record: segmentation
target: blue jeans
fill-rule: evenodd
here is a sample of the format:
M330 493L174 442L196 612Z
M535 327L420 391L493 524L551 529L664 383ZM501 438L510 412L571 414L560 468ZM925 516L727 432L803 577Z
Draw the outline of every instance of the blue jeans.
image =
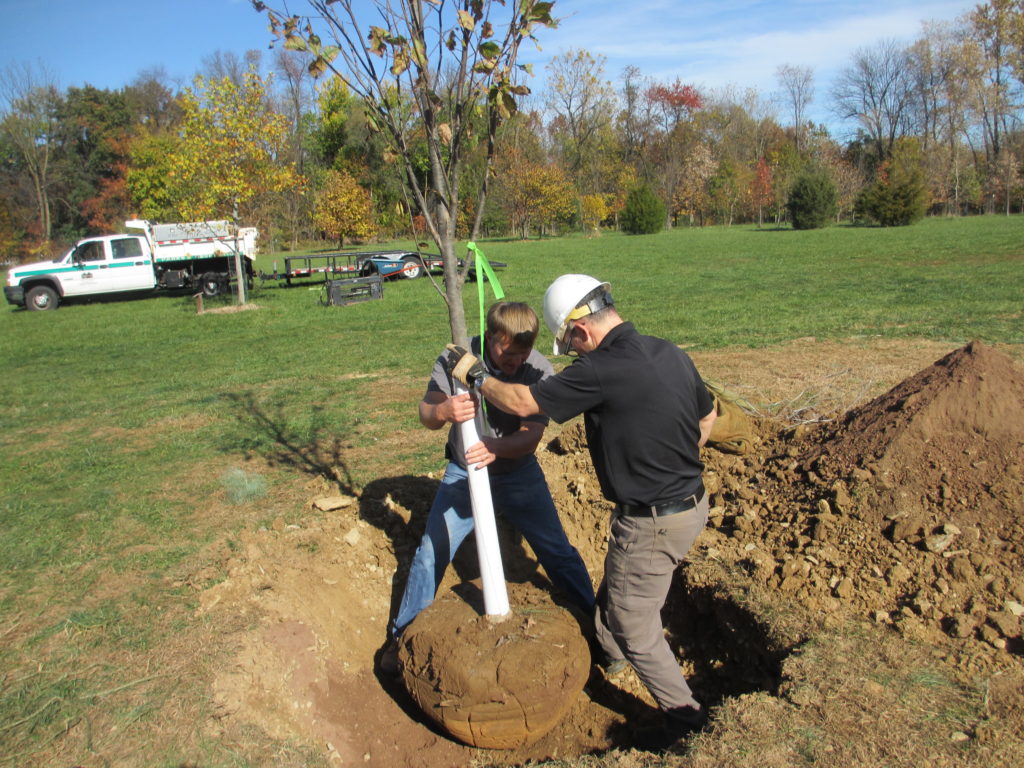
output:
M551 581L585 612L592 612L595 600L592 583L582 559L565 534L542 471L535 458L531 457L522 467L501 475L489 474L489 480L495 512L499 513L521 533L530 545ZM398 636L424 608L432 603L447 568L461 544L474 528L467 471L450 461L428 515L425 532L411 564L405 589L398 612L392 626L392 636Z

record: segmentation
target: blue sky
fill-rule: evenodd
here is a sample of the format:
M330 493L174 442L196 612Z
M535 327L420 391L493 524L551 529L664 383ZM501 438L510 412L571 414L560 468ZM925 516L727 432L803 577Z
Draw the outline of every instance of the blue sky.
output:
M544 83L543 61L570 48L581 48L606 57L605 77L617 85L624 66L636 65L644 75L668 82L676 77L702 88L756 88L766 96L777 89L775 71L785 63L814 69L816 98L811 117L824 121L827 86L856 49L890 37L909 42L919 35L922 21L952 20L976 6L976 0L681 0L556 0L555 15L563 20L558 30L540 30L541 53L527 52L535 64L534 91ZM242 53L249 48L265 49L269 41L265 19L245 0L0 0L4 21L0 28L0 67L21 62L45 64L61 87L86 84L112 89L127 85L143 70L161 66L172 80L185 85L214 51ZM303 8L302 0L291 0L293 11Z

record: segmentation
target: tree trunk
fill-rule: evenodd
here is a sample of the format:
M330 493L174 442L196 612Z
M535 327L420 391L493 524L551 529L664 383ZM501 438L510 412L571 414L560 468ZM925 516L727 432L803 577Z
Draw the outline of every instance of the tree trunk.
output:
M468 338L461 286L462 277L459 273L453 242L449 240L438 245L442 252L445 287L445 299L447 303L452 342L468 348Z

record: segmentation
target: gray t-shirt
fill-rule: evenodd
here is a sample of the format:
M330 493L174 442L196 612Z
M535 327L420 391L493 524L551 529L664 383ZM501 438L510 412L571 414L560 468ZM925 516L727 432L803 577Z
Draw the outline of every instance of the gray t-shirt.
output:
M552 375L554 371L549 361L534 348L527 359L514 375L507 375L493 365L488 355L480 355L480 337L474 337L470 343L470 351L483 360L490 374L504 382L530 385ZM546 426L549 420L546 416L536 415L523 418L503 411L487 400L486 405L487 423L493 435L499 437L519 432L523 421L539 423ZM447 362L450 353L446 350L435 361L426 393L440 392L447 396L454 395L454 385L449 375ZM466 464L459 425L451 425L446 446L446 458L466 469ZM494 474L504 474L533 459L531 454L515 459L498 457L487 469Z

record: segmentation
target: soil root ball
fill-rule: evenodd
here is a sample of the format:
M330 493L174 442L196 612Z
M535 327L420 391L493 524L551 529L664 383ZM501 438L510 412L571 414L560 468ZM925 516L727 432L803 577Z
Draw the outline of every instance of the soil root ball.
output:
M587 680L590 666L589 648L576 621L568 612L552 604L548 606L514 609L500 621L481 615L456 595L447 595L424 610L404 632L399 654L405 686L422 711L458 740L478 748L511 749L531 744L557 725L569 711Z

